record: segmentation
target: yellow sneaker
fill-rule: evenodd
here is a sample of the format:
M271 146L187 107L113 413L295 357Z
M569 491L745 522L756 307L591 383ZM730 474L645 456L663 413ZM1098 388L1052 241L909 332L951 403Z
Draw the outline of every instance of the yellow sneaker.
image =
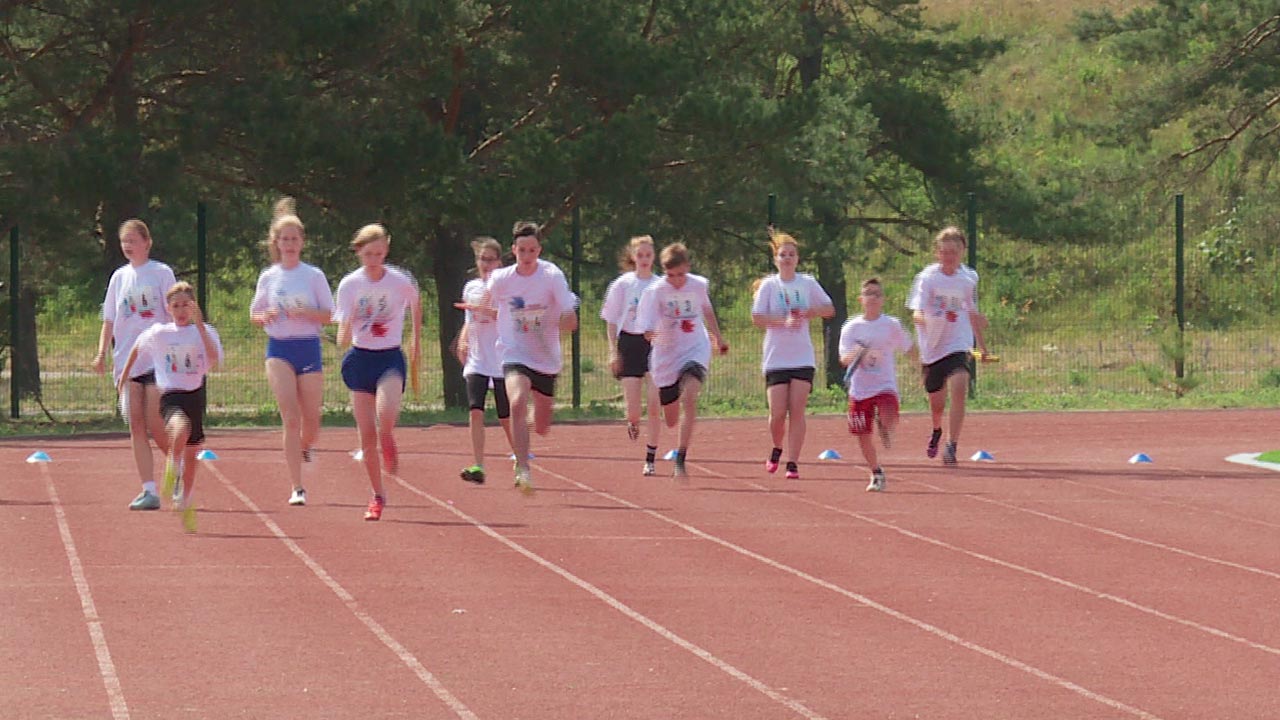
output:
M186 533L195 533L197 529L196 509L193 505L189 505L181 510L181 517L183 528Z
M163 479L163 495L167 497L173 497L177 483L177 468L170 457L166 462Z

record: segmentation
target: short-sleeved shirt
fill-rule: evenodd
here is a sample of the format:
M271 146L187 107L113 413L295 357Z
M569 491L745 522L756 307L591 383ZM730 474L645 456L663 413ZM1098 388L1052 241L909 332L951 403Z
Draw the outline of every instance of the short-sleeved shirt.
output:
M468 352L463 371L464 375L479 375L495 378L503 377L502 363L498 347L498 326L494 315L479 313L467 309L465 321L467 325ZM470 306L480 306L486 296L485 281L476 277L464 286L461 299Z
M289 270L276 263L260 274L251 307L251 313L260 313L274 307L280 314L276 320L265 325L267 335L275 339L314 337L319 335L323 322L284 317L286 310L307 310L320 309L332 312L334 308L333 298L326 277L320 269L305 263L300 263Z
M685 365L692 362L709 369L711 354L711 346L704 320L704 313L712 311L706 278L687 273L685 285L677 290L665 277L651 284L641 297L638 314L638 323L643 332L654 332L650 357L650 373L657 387L667 387L677 382Z
M345 276L339 284L336 297L334 319L339 322L349 321L352 333L352 343L355 347L368 350L380 350L400 347L402 342L406 309L417 301L418 290L415 282L407 272L394 266L384 266L385 274L377 282L370 279L362 267Z
M919 273L914 277L911 289L910 289L906 306L910 308L913 307L919 292L919 284L921 279L925 274L939 270L941 265L935 262L927 266ZM961 263L959 267L959 271L968 275L972 278L976 285L979 280L979 276L976 270L965 264Z
M881 314L876 320L867 320L862 314L846 321L841 330L839 341L839 352L842 357L859 345L866 349L849 382L848 393L853 400L861 400L883 393L897 393L895 353L906 352L912 347L912 340L897 318L889 315Z
M140 335L136 344L140 361L145 357L154 362L157 385L162 392L177 391L193 391L199 389L211 367L222 360L223 352L218 334L212 326L205 324L205 328L217 349L217 358L209 358L197 327L193 324L182 326L169 322L152 326Z
M617 277L608 287L600 314L601 319L616 325L619 331L639 335L638 316L638 309L640 298L644 291L659 278L655 274L643 279L639 277L632 270Z
M790 281L784 281L776 274L766 277L756 292L751 309L751 314L779 317L813 308L833 305L831 298L810 274L798 274ZM766 327L763 345L762 370L766 372L792 368L816 367L816 359L808 320L794 327Z
M918 275L914 284L916 289L908 302L908 309L921 311L926 322L917 331L921 363L931 364L953 353L970 351L974 343L974 334L968 313L977 311L977 286L976 273L960 269L951 275L944 274L940 266L934 265L927 268Z
M491 304L496 307L499 339L499 354L504 365L523 365L535 371L554 375L560 372L563 362L560 340L560 319L563 314L576 310L578 299L570 290L562 271L550 262L539 260L531 275L520 275L517 264L493 271L486 286Z
M102 310L102 319L113 323L112 332L114 346L112 354L114 380L118 382L120 373L137 339L144 330L157 323L169 322L171 318L167 309L165 294L176 281L172 269L166 264L151 260L137 268L130 263L117 269L110 278ZM135 378L154 369L149 358L138 358L130 371Z

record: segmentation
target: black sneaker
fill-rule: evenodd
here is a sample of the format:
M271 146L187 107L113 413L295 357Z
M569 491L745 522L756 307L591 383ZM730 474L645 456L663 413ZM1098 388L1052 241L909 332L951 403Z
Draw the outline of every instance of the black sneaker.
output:
M941 427L933 430L927 446L926 454L928 458L933 458L937 456L939 444L942 434Z
M482 466L474 465L464 469L460 473L460 477L465 481L477 484L484 484L486 477L485 472Z
M942 461L944 465L953 466L957 464L957 459L956 454L957 450L957 446L956 442L948 442L945 447Z

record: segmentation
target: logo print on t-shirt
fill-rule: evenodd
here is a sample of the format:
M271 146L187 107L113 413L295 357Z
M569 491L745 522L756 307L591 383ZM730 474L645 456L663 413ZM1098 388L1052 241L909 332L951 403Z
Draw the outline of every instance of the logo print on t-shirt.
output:
M694 332L694 324L692 320L688 319L683 319L680 323L680 328L682 332L686 333L690 333Z

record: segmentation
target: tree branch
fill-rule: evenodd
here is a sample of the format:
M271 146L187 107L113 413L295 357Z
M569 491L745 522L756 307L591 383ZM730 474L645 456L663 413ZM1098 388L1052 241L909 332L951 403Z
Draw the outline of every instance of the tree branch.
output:
M1280 94L1277 94L1267 101L1261 108L1250 113L1235 127L1229 132L1210 139L1191 149L1173 154L1173 159L1179 161L1218 146L1217 152L1213 153L1212 159L1216 159L1225 148L1229 144L1238 137L1263 115L1273 108L1280 104Z
M468 160L474 160L491 151L504 142L515 131L532 121L545 106L545 99L538 102L509 127L483 140L468 156ZM552 75L546 93L546 98L549 99L557 90L559 86L559 73Z

